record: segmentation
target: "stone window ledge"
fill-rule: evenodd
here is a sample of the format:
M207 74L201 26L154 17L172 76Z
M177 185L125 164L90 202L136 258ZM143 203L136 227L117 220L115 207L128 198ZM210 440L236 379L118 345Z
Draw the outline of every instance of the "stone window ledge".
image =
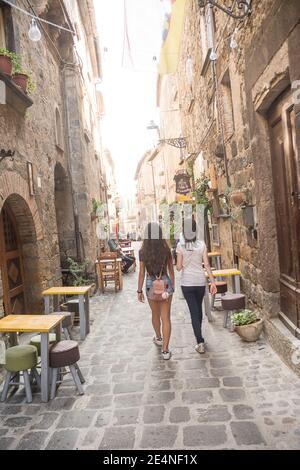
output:
M9 76L0 72L0 81L5 84L5 102L13 108L19 113L24 115L26 110L33 105L33 101L17 86Z

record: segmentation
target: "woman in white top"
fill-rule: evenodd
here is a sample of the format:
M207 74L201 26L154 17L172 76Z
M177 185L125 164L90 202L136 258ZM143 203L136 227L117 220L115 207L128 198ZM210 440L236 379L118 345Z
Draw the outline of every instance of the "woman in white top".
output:
M204 340L202 334L202 304L205 293L206 285L206 278L202 263L204 263L207 272L211 281L211 286L210 291L213 296L217 290L208 259L207 250L204 241L197 240L196 231L197 233L197 227L194 219L189 219L184 221L183 228L183 240L177 244L177 270L182 272L181 279L181 285L183 294L188 305L191 317L192 325L197 344L195 348L197 352L201 353L205 352Z

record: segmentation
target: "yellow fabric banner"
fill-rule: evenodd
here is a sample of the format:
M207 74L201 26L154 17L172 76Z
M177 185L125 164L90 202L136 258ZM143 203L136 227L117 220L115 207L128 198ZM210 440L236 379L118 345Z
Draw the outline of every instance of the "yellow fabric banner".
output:
M188 0L172 0L172 6L171 15L166 15L163 36L163 41L160 58L160 61L158 69L160 75L173 73L177 71L179 59L184 21L186 4Z

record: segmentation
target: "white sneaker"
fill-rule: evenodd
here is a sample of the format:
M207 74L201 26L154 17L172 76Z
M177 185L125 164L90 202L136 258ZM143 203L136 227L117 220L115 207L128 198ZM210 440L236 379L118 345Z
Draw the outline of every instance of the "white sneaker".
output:
M205 347L204 343L200 343L196 345L195 348L196 351L201 354L205 353Z
M154 337L153 340L153 341L156 345L161 347L163 343L163 342L162 338L158 338Z
M162 356L164 360L169 360L171 357L171 351L165 351L167 352L162 351Z

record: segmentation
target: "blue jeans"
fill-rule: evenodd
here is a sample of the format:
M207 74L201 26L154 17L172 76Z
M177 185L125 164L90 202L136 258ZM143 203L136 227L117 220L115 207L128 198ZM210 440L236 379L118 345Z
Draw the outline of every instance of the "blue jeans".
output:
M192 325L197 344L205 342L202 335L202 316L203 318L202 309L202 304L205 293L206 286L182 286L182 291L185 299L188 305L191 317Z

